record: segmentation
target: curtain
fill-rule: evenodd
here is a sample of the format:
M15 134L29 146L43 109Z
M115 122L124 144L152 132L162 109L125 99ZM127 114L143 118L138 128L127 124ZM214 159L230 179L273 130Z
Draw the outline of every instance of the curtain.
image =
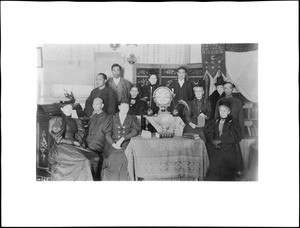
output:
M226 67L226 75L229 81L233 82L239 91L249 100L253 102L258 102L258 55L257 44L250 44L251 46L247 44L239 44L235 46L231 44L226 46L225 55L226 63L225 61Z

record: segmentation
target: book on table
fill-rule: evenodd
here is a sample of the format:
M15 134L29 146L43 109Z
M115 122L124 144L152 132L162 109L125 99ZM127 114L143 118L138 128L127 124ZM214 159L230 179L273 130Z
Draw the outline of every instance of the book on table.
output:
M184 133L182 137L184 138L199 139L200 139L200 135L199 134L191 133Z

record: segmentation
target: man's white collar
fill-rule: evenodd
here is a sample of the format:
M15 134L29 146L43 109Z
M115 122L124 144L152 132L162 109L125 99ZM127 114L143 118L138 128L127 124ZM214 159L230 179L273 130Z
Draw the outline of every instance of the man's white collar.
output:
M120 81L120 76L119 78L115 79L117 78L113 78L114 81L117 85Z
M182 80L178 79L178 84L179 82L180 86L182 86L184 82L184 80Z

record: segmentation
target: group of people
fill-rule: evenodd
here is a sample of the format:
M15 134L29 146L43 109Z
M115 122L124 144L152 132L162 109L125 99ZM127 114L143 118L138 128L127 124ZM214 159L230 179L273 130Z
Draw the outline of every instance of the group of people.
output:
M137 136L143 128L155 132L153 126L145 124L144 119L138 120L136 116L141 116L157 114L159 109L153 99L153 93L159 86L157 73L153 71L149 72L147 83L141 87L134 85L121 76L121 66L113 63L111 70L113 77L108 79L104 73L99 73L96 77L96 88L92 90L85 103L84 113L88 119L88 128L86 132L80 120L71 118L72 108L72 103L65 102L61 107L62 117L52 118L49 123L49 131L55 141L50 151L49 161L53 180L130 180L127 169L127 160L124 152L131 138ZM168 86L174 95L173 102L168 111L172 112L176 111L186 125L184 132L197 133L205 141L208 151L210 167L205 180L235 180L236 176L243 171L243 163L239 143L243 137L244 125L242 103L237 97L233 96L234 87L232 83L224 81L222 77L218 78L215 84L217 89L207 100L204 95L205 91L204 81L200 80L198 84L192 84L187 79L187 68L179 67L177 72L178 78ZM205 121L205 125L199 126L198 120L200 115Z

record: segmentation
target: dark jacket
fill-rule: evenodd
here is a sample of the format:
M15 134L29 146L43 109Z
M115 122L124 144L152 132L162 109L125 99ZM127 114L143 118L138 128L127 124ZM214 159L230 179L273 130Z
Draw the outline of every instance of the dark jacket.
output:
M137 135L141 129L137 119L135 116L127 114L127 115L122 126L120 121L119 114L120 113L116 113L116 114L110 117L109 120L109 130L107 134L106 135L106 139L109 144L112 144L117 142L120 138L124 137L124 143L122 144L122 148L126 141L127 141L131 138Z
M142 87L141 86L140 97L141 98L147 97L146 101L152 110L154 114L158 113L159 109L159 108L154 101L153 96L154 91L160 86L157 84L155 85L146 85ZM150 99L151 97L151 101L150 103Z
M234 180L235 174L239 168L238 151L238 144L242 138L240 132L239 127L236 121L230 115L225 121L223 127L222 134L220 134L219 127L220 121L221 119L219 118L212 120L205 126L204 131L207 141L206 146L208 151L210 166L208 173L206 177L207 180L227 181ZM219 140L222 142L219 144L220 148L216 148L213 144L213 140Z
M178 80L174 80L169 86L170 91L171 90L174 89L173 94L174 92L175 96L172 101L171 105L168 110L172 112L175 108L176 106L177 105L177 109L180 117L183 119L184 119L183 112L184 106L180 104L178 106L177 104L178 102L179 100L183 100L187 102L193 100L194 98L193 86L192 85L189 81L186 81L184 82L182 87L180 87L180 85L178 82Z
M103 111L107 113L108 114L114 114L116 110L115 111L116 106L115 102L116 102L115 96L113 90L107 86L106 87L100 90L98 87L92 90L90 94L85 103L85 107L84 110L85 116L90 117L93 111L93 107L92 107L94 99L98 97L102 99L104 104Z
M215 118L219 118L220 117L218 109L219 103L222 101L226 101L230 102L231 106L231 109L230 114L235 120L239 126L240 130L241 137L243 138L245 134L244 131L244 120L243 105L241 101L237 98L233 96L232 96L228 98L226 97L222 97L224 98L219 99L216 105L215 112Z
M108 115L104 112L103 112L99 114L95 114L89 119L88 126L89 126L87 139L86 139L88 147L93 150L99 152L103 152L103 151L105 144L105 137L106 133L108 133L110 129L109 126Z
M209 99L211 106L212 111L211 114L210 118L213 119L215 118L215 115L216 105L219 99L223 98L225 95L224 91L221 95L220 95L216 89L209 97Z
M174 100L176 104L178 101L179 100L181 99L185 101L189 101L193 100L194 96L193 88L192 84L188 81L186 81L184 82L182 87L180 87L180 85L178 82L178 80L174 80L169 86L169 89L174 89L174 92L175 96L173 100Z
M147 102L143 100L135 99L131 99L130 102L130 107L128 113L128 114L133 115L145 115L147 114L148 106Z
M120 81L118 85L115 84L113 78L109 78L107 81L107 84L114 92L116 100L116 104L117 103L123 98L127 98L128 100L130 96L130 92L131 86L132 84L127 80L122 77L120 77Z

